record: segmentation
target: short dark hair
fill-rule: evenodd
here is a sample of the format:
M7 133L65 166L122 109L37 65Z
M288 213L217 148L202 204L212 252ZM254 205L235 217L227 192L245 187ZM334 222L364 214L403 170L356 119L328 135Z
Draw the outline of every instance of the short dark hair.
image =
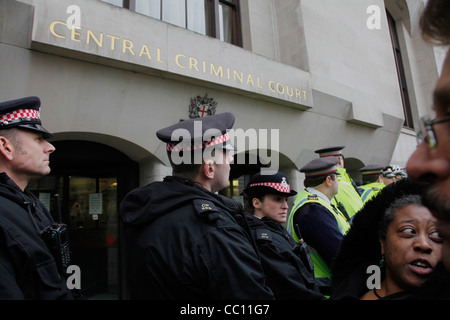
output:
M22 142L21 141L17 134L21 129L14 127L13 128L5 129L1 129L0 132L0 136L2 136L9 140L16 148L20 148Z
M167 152L168 156L172 169L174 177L175 176L190 180L192 180L198 175L201 165L202 164L194 164L193 157L192 155L191 160L191 164L187 164L183 163L179 164L175 164L172 159L172 152L168 151ZM182 154L179 156L182 157ZM181 153L184 151L180 151Z
M186 159L191 163L185 163L175 164L172 157L173 152L167 151L168 156L171 166L173 170L173 175L179 177L190 180L192 180L197 176L202 165L205 157L210 157L210 156L214 159L216 155L216 152L226 152L226 149L216 148L207 148L199 150L192 151L181 151L177 152L180 159ZM188 153L187 155L183 155L184 152ZM197 162L201 159L201 163Z
M429 0L422 15L420 20L420 24L422 31L423 37L428 41L435 44L444 45L450 45L450 0Z
M389 225L395 218L396 213L398 209L400 209L409 205L419 205L423 206L422 199L420 195L414 194L406 195L393 201L391 205L385 210L383 217L380 221L378 232L378 236L383 239L387 238L386 237L387 231Z

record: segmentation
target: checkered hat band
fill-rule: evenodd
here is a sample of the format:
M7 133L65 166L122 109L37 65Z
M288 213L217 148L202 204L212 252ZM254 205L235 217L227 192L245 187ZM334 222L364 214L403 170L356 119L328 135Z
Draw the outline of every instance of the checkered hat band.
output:
M12 112L1 115L0 116L0 123L13 121L21 119L35 119L39 120L40 118L39 111L32 109L17 109L19 110L12 111Z
M249 187L253 187L260 186L270 187L277 190L278 191L284 193L290 193L290 185L288 184L275 183L271 182L267 182L265 183L258 183L250 184Z
M207 142L204 142L200 144L193 145L189 145L183 144L183 142L175 144L171 143L167 143L166 147L167 151L173 152L188 151L193 151L201 149L203 149L224 143L230 140L230 137L228 132L223 135L219 137L217 137Z

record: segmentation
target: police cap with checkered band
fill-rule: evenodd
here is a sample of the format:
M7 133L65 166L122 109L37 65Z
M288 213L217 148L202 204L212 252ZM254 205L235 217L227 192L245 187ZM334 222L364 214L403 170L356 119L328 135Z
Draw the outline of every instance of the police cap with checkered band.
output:
M43 134L43 136L46 140L54 136L43 128L40 118L40 108L41 102L39 98L35 96L32 96L8 101L0 102L0 130L14 128L20 128L38 132Z
M247 185L243 192L247 195L251 197L257 196L261 196L267 194L278 194L288 196L292 196L297 194L297 191L291 190L287 176L281 172L276 172L272 174L265 173L265 174L258 173L253 176Z
M158 130L156 134L159 139L166 143L166 148L169 152L192 151L204 149L208 147L217 147L229 150L234 150L233 146L230 142L230 136L228 131L233 127L235 120L233 113L222 113L219 114L198 118L181 121L165 128Z

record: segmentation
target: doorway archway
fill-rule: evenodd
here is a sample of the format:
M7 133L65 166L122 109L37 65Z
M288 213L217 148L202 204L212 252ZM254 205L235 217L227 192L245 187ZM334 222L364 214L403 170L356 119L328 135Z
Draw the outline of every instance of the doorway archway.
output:
M125 282L122 257L123 253L122 228L119 217L119 204L128 192L137 187L139 182L139 165L123 153L109 146L95 142L76 140L51 142L57 149L50 157L50 165L52 170L50 174L30 183L29 187L47 205L55 219L59 220L56 211L54 194L60 194L61 222L67 224L69 229L69 240L72 256L72 264L79 265L81 272L81 293L88 298L99 299L122 299Z

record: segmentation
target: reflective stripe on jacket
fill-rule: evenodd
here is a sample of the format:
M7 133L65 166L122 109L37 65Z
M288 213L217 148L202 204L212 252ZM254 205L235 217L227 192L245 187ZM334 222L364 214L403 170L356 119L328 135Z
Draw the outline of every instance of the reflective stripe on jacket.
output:
M363 191L361 198L363 202L364 203L371 199L373 197L377 195L385 186L383 183L378 182L374 182L362 186L360 187Z

